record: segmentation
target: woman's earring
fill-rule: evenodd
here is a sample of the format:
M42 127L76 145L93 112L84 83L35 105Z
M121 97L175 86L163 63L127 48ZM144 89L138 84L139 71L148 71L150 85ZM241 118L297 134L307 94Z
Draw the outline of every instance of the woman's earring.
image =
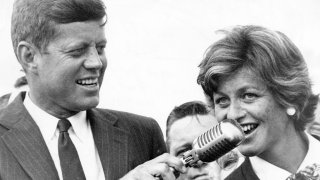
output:
M289 116L293 116L296 112L296 109L294 107L291 107L287 108L286 112Z

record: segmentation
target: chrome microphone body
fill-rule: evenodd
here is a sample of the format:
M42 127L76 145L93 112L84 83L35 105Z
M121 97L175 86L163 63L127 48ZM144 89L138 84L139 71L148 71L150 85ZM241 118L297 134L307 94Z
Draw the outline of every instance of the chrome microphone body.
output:
M190 167L197 166L197 162L200 160L203 162L211 162L216 160L236 147L244 140L244 133L239 123L234 120L230 119L225 119L215 126L199 136L199 137L195 139L192 146L192 150L190 150L184 153L181 159L185 166Z

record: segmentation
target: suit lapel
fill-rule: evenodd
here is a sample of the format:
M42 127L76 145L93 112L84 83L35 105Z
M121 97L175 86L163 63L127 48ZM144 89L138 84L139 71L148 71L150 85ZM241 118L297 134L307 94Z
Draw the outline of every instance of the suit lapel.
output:
M32 179L59 179L58 174L51 156L38 127L29 114L23 104L23 100L26 93L21 93L19 98L16 98L15 101L10 104L2 114L1 120L2 119L4 120L0 123L9 129L5 134L1 137L9 149L15 157L22 167Z
M115 125L117 121L117 117L110 114L103 114L96 109L88 110L88 117L90 121L95 143L98 150L99 155L103 168L106 179L118 179L126 173L128 172L128 140L129 136L127 132L116 127Z
M248 157L246 157L244 163L243 161L243 166L241 166L241 170L243 173L245 177L245 179L250 180L259 180L259 179L255 173L252 166L250 161Z

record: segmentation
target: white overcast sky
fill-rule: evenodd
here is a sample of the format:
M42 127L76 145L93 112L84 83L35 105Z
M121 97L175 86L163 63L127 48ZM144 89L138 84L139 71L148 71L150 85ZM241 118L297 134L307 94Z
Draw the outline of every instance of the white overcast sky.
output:
M290 37L300 49L306 59L313 82L314 93L320 93L320 52L319 48L320 38L320 0L315 0L106 0L108 22L106 30L108 41L106 52L108 60L108 66L101 92L101 100L100 107L121 110L156 118L164 132L166 118L173 107L187 101L194 100L204 100L202 89L195 83L198 72L197 67L202 58L207 47L217 39L216 30L237 25L245 25L250 24L261 25L272 29L281 31ZM21 76L20 67L13 53L10 36L10 19L13 0L6 0L1 2L0 11L0 24L1 56L0 76L1 80L0 95L11 91L15 79Z

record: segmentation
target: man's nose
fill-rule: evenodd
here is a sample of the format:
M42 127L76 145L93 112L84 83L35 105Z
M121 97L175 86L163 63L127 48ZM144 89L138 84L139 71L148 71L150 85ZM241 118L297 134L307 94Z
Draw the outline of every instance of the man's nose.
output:
M85 68L90 69L99 69L103 66L101 58L96 49L97 48L90 48L90 52L89 50L88 55L84 63Z

